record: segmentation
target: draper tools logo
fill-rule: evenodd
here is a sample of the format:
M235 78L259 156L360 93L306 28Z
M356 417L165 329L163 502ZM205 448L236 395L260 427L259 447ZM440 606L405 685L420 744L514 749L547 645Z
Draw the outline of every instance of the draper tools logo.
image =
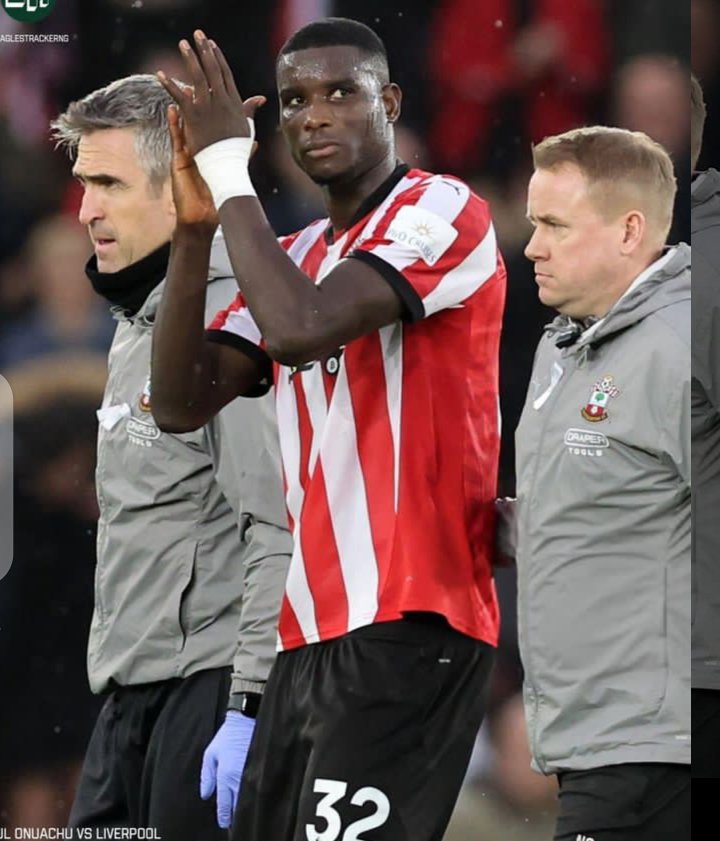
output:
M6 13L16 20L25 23L36 23L45 19L53 10L56 4L57 0L0 0L2 6Z

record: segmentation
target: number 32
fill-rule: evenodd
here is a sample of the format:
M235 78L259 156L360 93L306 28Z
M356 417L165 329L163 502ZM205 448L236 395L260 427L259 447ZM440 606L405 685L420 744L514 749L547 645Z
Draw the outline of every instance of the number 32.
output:
M337 841L342 830L342 826L340 816L333 806L346 795L348 786L346 782L328 779L319 778L314 781L314 792L326 795L317 804L316 815L327 823L327 827L321 832L312 824L307 824L305 828L307 841ZM390 812L390 804L386 795L376 787L362 787L350 799L351 805L362 806L369 802L374 803L376 808L372 814L351 823L342 835L342 841L366 841L359 833L380 827L386 822Z

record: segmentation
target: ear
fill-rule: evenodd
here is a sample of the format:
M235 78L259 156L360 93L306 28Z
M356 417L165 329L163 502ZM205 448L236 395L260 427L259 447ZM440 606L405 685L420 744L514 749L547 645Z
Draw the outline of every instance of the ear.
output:
M172 183L169 177L163 186L163 202L169 215L175 220L177 215L172 190Z
M635 253L640 246L644 244L647 226L646 220L644 214L637 210L627 212L623 218L623 236L620 249L623 256L630 256Z
M394 83L389 83L383 86L382 95L384 105L387 119L389 123L395 123L399 119L401 111L402 92L398 85Z

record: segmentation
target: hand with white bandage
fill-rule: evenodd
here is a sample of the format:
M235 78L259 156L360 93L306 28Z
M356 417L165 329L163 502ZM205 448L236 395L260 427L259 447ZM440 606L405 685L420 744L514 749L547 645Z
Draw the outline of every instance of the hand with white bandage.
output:
M203 191L200 185L204 180L214 207L218 212L224 200L236 196L256 196L247 170L249 161L257 146L254 140L254 114L267 100L262 96L255 96L243 101L237 90L232 73L220 49L199 30L194 34L197 54L186 40L180 42L180 51L192 83L191 87L180 85L159 71L157 77L176 102L175 112L169 115L174 150L173 189L177 189L181 178L184 193L193 186L195 199L191 204L198 208ZM178 225L185 221L179 214Z

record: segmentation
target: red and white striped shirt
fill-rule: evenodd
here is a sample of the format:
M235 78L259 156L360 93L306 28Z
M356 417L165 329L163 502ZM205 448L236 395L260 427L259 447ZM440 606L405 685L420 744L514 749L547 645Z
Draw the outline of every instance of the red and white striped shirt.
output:
M495 645L498 639L498 610L491 568L494 539L494 508L500 440L498 401L498 353L505 288L505 269L498 251L487 205L458 179L401 167L362 207L355 222L333 241L327 218L279 241L292 259L317 284L343 259L361 259L375 266L404 302L405 318L349 343L318 362L294 368L275 364L274 375L287 504L295 544L279 621L280 650L337 637L364 625L401 618L406 610L441 613L456 630ZM258 352L263 339L241 294L214 320L208 336Z

